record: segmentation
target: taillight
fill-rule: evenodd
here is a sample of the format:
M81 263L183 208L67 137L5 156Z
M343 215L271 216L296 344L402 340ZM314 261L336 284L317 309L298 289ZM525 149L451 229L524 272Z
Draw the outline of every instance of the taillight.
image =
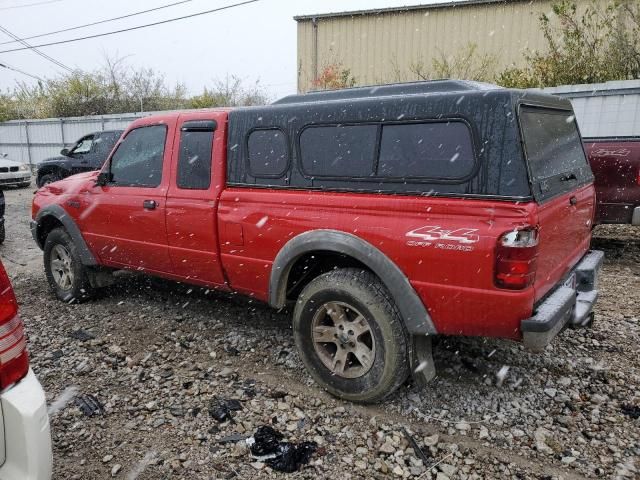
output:
M640 168L638 168L638 170L636 180L637 185L639 185L640 187Z
M1 391L20 380L27 375L29 366L24 330L22 321L17 314L18 313L17 302L10 281L4 268L0 262L0 389Z
M538 230L534 228L525 228L504 233L498 240L496 251L495 285L502 289L521 290L530 286L534 283L537 264L538 242Z

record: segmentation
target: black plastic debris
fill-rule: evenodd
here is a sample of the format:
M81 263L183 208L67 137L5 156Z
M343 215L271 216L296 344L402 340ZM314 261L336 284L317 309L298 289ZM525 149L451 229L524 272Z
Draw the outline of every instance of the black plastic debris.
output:
M418 458L422 460L425 465L427 465L430 459L420 447L414 437L407 431L405 427L402 427L402 432L405 437L408 441L411 447L414 451Z
M632 418L632 419L636 419L640 418L640 406L628 404L622 404L621 409L622 413Z
M104 414L104 407L96 397L90 394L83 394L76 397L75 400L76 405L78 406L83 414L90 417Z
M85 342L96 338L94 334L83 329L79 329L74 331L69 334L70 338L78 340L82 342Z
M245 440L249 437L247 435L236 433L232 434L224 437L218 440L217 443L222 444L239 442Z
M232 346L228 345L225 345L223 348L225 352L231 356L238 356L240 353L240 351L236 348Z
M253 443L250 444L250 449L253 456L261 460L267 465L275 470L289 473L297 471L300 467L306 464L310 461L312 455L317 449L317 443L307 441L299 443L282 442L283 436L281 433L269 426L261 426L257 430L253 437Z
M227 399L219 399L215 398L210 402L208 410L211 417L220 422L231 420L233 416L232 412L242 410L242 406L239 400L233 399L225 400Z

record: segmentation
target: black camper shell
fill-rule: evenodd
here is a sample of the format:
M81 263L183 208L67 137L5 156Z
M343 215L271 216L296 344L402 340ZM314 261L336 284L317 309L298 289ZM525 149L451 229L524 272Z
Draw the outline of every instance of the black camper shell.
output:
M555 96L466 81L442 80L317 92L286 97L268 106L234 109L229 113L228 152L228 185L234 186L351 191L502 199L513 201L545 200L576 186L593 180L584 152L570 101ZM530 156L557 157L559 152L573 152L572 156L561 169L545 164L533 172L527 157L527 148ZM534 131L535 138L527 139L526 129ZM567 131L562 137L557 130Z

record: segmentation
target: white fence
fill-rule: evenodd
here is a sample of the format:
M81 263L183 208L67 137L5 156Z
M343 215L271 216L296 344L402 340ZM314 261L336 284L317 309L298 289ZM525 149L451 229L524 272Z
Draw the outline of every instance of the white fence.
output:
M0 153L7 153L9 158L34 165L47 158L58 155L61 149L70 146L82 136L91 132L126 128L129 123L134 120L151 113L128 113L113 115L62 118L56 119L28 120L12 121L0 123Z
M554 94L571 99L581 131L582 137L607 137L640 136L640 80L631 80L629 81L615 81L598 84L570 85L543 89L544 92Z
M34 165L49 157L58 155L60 150L71 145L82 136L90 132L125 128L133 120L156 112L130 113L111 115L52 119L11 121L0 123L0 153L7 153L10 158ZM547 88L542 91L571 99L583 137L624 136L640 136L640 80L630 80L588 85L576 85Z

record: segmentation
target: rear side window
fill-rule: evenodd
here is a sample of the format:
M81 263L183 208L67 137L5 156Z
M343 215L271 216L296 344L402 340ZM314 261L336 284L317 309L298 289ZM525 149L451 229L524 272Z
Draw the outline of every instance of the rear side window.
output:
M573 112L529 107L522 107L520 114L520 120L527 157L533 181L537 181L550 178L586 167L587 162Z
M259 178L273 178L281 177L287 169L289 164L289 152L287 138L283 131L279 129L262 129L253 131L249 134L248 141L248 149L249 169L252 176Z
M135 129L129 132L112 156L110 168L111 182L119 186L156 187L160 185L162 177L163 158L166 136L166 125L155 125Z
M382 126L382 137L377 172L379 177L458 179L468 176L473 170L475 164L471 132L466 124L458 121L445 123L441 122L413 124L387 125Z
M105 133L101 133L99 137L94 140L94 152L101 154L108 155L119 138L121 134L120 132L109 132Z
M368 177L374 175L374 165L378 125L338 125L335 126L308 127L300 135L301 162L304 175L315 177Z
M182 131L181 134L177 178L177 186L182 189L205 190L209 188L211 181L211 172L212 150L214 131Z

